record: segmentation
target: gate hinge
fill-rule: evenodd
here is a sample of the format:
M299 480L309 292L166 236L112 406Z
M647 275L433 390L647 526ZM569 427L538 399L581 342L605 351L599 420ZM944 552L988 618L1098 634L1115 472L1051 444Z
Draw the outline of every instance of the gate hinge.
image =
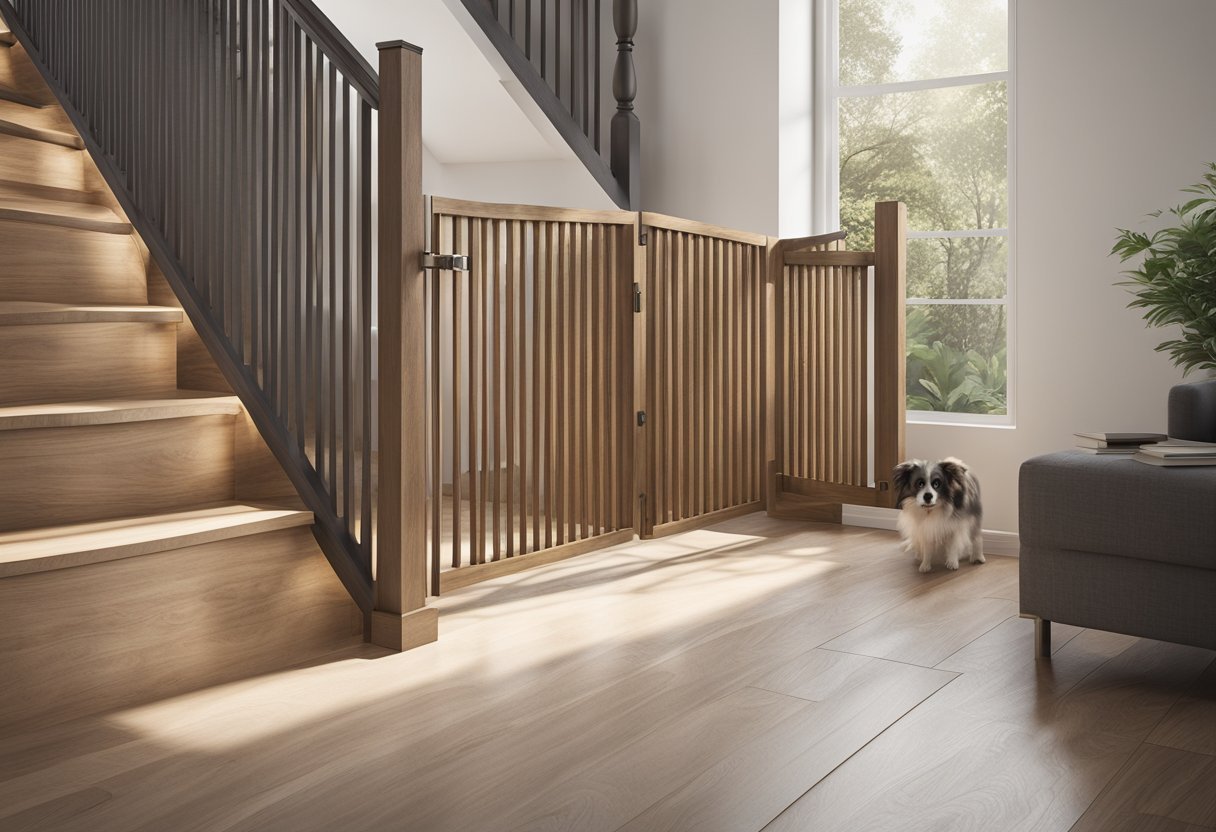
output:
M469 271L469 259L468 255L446 254L437 254L430 252L424 252L422 258L422 268L428 270L460 271L465 272Z
M648 233L644 231L639 231L638 244L640 246L644 246L648 245Z
M642 291L639 283L633 283L633 309L634 313L640 313L642 310Z
M885 492L889 490L889 482L885 481L876 481L876 487L877 491L881 492Z
M637 425L640 427L644 426L646 422L646 415L645 411L637 411Z

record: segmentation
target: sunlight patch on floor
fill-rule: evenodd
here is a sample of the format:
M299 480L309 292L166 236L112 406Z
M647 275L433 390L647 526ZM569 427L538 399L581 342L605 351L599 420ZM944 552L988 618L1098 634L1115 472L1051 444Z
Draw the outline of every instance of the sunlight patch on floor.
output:
M820 575L844 568L845 564L812 557L829 553L830 547L812 546L777 551L768 538L713 530L697 530L655 540L635 541L599 552L478 585L435 602L441 611L439 642L401 655L386 655L371 647L354 650L355 656L230 684L111 714L107 718L147 740L179 750L225 753L303 726L351 715L388 698L430 697L435 690L496 690L576 657L621 649L621 633L627 631L629 643L661 642L663 635L730 619L734 612ZM536 642L536 629L552 630L553 638ZM696 592L697 604L686 604L688 591Z

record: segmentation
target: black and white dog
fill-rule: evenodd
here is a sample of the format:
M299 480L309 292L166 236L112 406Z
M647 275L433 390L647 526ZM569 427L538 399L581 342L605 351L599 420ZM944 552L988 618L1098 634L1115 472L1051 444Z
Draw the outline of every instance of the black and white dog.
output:
M897 522L904 546L920 563L919 572L931 572L933 557L942 555L947 569L958 570L961 556L967 554L971 563L985 563L982 547L982 508L978 481L963 461L953 458L947 458L931 464L923 460L909 460L895 467L893 478L900 514Z

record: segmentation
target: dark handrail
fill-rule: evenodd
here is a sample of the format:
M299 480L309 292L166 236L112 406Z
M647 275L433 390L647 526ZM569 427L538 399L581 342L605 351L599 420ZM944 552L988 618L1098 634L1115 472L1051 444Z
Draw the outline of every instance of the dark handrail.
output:
M323 12L310 0L280 0L283 6L288 9L302 29L321 50L338 71L374 109L379 107L379 77L370 64Z
M375 73L309 0L127 0L112 3L54 0L0 0L0 10L68 114L107 183L148 248L216 362L315 518L314 534L351 596L365 612L373 608L373 358L373 141L379 84Z

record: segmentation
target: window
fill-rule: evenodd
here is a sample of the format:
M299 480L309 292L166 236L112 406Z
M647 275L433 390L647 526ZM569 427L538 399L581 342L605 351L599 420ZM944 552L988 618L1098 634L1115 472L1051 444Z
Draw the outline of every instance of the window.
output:
M824 24L817 62L826 79L818 88L822 176L827 192L816 202L829 211L821 225L835 225L849 232L850 248L872 247L873 202L895 198L907 203L909 222L907 334L907 405L916 420L1010 423L1009 357L1011 257L1010 164L1010 0L818 0L817 20Z

